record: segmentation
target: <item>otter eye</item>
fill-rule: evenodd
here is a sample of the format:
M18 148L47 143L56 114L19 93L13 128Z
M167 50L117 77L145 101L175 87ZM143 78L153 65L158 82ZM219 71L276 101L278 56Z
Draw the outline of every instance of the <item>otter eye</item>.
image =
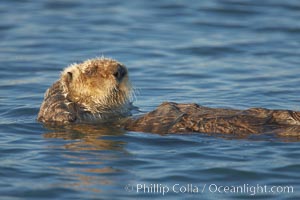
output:
M117 79L120 79L120 73L118 71L113 74Z

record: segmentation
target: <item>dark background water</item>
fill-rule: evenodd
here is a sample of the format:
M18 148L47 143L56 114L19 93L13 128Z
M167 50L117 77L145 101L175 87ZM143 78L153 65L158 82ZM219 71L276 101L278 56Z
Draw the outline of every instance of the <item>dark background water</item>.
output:
M193 102L206 106L245 109L251 107L265 107L273 109L288 109L299 110L300 84L300 2L296 0L212 0L190 1L138 1L104 0L91 3L83 0L45 1L33 1L1 0L0 7L0 184L0 199L14 200L21 199L224 199L299 199L300 148L296 138L278 138L271 136L239 139L201 134L175 135L160 135L132 132L124 132L110 128L87 126L79 126L74 129L50 130L35 121L44 92L58 77L61 70L69 64L102 55L114 58L127 65L134 86L139 91L135 103L142 111L150 111L164 101ZM210 192L207 187L212 184L227 186L242 185L293 186L293 193L262 193L258 195ZM198 186L200 191L206 183L205 191L197 193L180 193L170 192L164 195L152 193L136 192L136 184L159 184L170 187L176 184Z

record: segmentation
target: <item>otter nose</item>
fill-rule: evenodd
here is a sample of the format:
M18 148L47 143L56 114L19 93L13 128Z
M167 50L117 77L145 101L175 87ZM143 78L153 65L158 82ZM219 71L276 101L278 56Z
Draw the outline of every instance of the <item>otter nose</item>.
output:
M114 74L113 74L119 82L120 81L121 81L124 76L126 75L127 71L125 67L120 65L119 65L116 70Z

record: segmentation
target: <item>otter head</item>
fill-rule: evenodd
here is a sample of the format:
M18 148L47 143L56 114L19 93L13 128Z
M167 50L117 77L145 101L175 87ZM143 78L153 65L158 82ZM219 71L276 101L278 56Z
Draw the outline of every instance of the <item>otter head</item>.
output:
M80 108L93 114L101 113L105 114L106 113L116 112L117 113L128 112L131 94L131 85L128 76L128 72L125 66L115 60L106 58L96 58L77 64L73 64L65 69L62 73L60 81L62 85L65 97L70 101L78 105Z

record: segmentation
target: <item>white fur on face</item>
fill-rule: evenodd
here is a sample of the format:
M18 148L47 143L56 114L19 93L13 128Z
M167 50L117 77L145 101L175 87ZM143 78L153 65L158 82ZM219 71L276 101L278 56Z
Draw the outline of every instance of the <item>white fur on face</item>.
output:
M91 59L79 64L76 63L69 66L62 72L60 81L62 85L65 97L76 103L81 107L87 111L89 111L95 115L100 113L113 112L123 112L129 106L132 95L131 94L131 85L127 75L123 78L121 82L118 82L113 75L113 73L117 66L120 65L125 66L120 63L112 59L101 57L102 58Z

